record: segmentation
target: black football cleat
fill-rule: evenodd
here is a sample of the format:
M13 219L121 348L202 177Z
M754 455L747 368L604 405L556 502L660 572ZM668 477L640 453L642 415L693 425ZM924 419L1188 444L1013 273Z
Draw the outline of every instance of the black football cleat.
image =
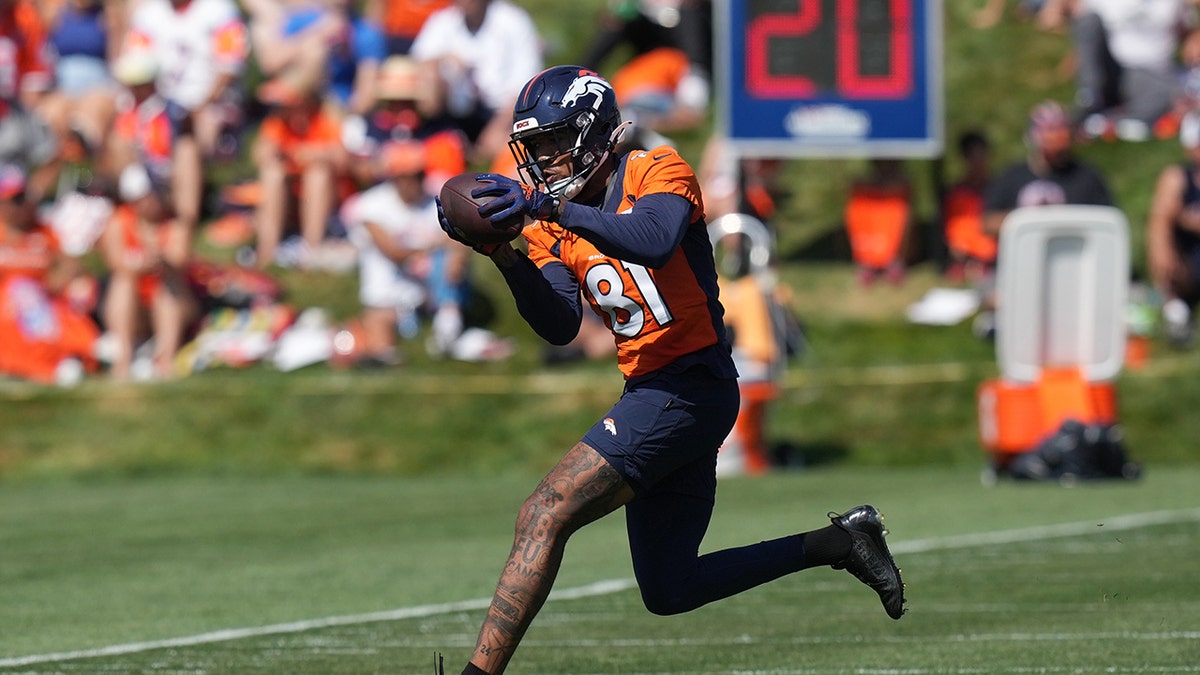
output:
M872 505L861 505L843 514L828 513L832 523L849 534L851 538L851 551L845 560L833 565L833 569L844 569L875 591L879 596L885 610L892 619L898 620L906 612L904 592L905 588L901 578L900 570L895 564L885 541L886 530L883 524L883 517Z
M434 657L434 675L444 675L444 659L441 653L435 652Z

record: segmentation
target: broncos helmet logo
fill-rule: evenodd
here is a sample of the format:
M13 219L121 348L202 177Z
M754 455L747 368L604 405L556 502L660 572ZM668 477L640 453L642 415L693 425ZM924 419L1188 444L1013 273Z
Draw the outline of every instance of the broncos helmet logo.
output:
M604 97L604 92L612 90L611 85L602 78L594 75L582 75L576 78L570 85L564 95L562 103L566 107L575 106L580 99L589 95L593 95L594 99L590 106L594 109L599 109Z

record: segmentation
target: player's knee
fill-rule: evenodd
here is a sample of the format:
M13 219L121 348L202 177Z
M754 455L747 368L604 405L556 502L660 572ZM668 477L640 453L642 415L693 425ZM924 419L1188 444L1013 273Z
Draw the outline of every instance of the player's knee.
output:
M555 501L537 491L526 500L519 511L516 526L517 535L533 536L545 540L555 538L563 534L566 530L566 517L562 514L556 513Z
M694 609L694 605L681 589L665 588L647 589L643 588L641 594L644 605L650 613L660 616L668 616L680 614Z

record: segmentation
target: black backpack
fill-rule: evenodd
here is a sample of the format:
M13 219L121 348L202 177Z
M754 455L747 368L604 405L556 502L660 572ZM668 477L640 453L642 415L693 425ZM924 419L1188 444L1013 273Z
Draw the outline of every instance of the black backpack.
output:
M1050 480L1068 484L1081 480L1108 479L1138 479L1141 474L1141 466L1129 460L1123 444L1123 432L1118 424L1085 424L1070 418L1061 424L1058 430L1031 450L1017 455L1009 464L1006 471L1016 480Z

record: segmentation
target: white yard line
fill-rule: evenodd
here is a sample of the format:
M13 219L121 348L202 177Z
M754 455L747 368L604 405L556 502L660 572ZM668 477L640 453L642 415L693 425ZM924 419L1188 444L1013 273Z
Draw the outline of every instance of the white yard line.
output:
M410 619L485 609L490 603L490 597L456 602L408 607L379 612L328 617L253 627L228 629L182 637L122 644L90 649L0 658L0 668L145 652L158 649L184 647L272 635L297 633L321 628ZM916 553L997 544L1014 543L1077 536L1103 531L1125 531L1158 524L1200 520L1200 508L1123 515L1102 519L964 535L901 541L889 546L894 553ZM634 579L613 579L556 591L551 594L549 601L577 599L605 595L636 588ZM1030 633L1004 638L1025 640L1044 639ZM1179 639L1179 635L1153 633L1153 639ZM997 636L961 636L965 640L986 640L998 637ZM745 671L751 673L785 671ZM1194 635L1186 639L1195 639L1200 636ZM889 671L862 671L883 673Z
M1050 675L1061 673L1075 675L1084 672L1075 666L1007 666L991 664L985 667L927 667L879 668L860 667L849 670L842 668L794 668L715 670L703 670L691 671L698 675L818 675L912 675ZM1101 667L1095 672L1107 675L1160 675L1200 673L1200 666L1111 666ZM657 672L632 672L627 675L677 675L678 671L661 671ZM607 675L610 671L593 673L578 673L575 675Z
M363 614L335 616L253 627L226 629L189 636L123 644L91 649L4 658L0 658L0 667L12 667L77 659L138 653L159 649L183 647L271 635L295 633L335 626L354 625L428 617L463 611L475 611L486 609L490 603L490 597L458 602L416 606ZM548 600L569 600L616 593L637 586L632 578L603 581L553 592Z
M858 668L847 672L855 675L994 675L1001 673L1012 675L1051 675L1057 673L1066 673L1077 675L1082 671L1072 665L990 665L984 668ZM1105 675L1144 674L1200 673L1200 665L1130 665L1126 668L1119 665L1113 665L1102 670ZM732 675L839 675L848 671L840 669L836 670L813 669L786 670L734 670ZM633 674L636 675L673 675L669 673L654 674Z
M1098 520L1092 520L954 536L902 541L888 545L892 553L913 553L988 545L1016 543L1082 535L1107 531L1125 531L1147 526L1176 522L1200 520L1200 507L1191 509L1169 510L1121 515Z

